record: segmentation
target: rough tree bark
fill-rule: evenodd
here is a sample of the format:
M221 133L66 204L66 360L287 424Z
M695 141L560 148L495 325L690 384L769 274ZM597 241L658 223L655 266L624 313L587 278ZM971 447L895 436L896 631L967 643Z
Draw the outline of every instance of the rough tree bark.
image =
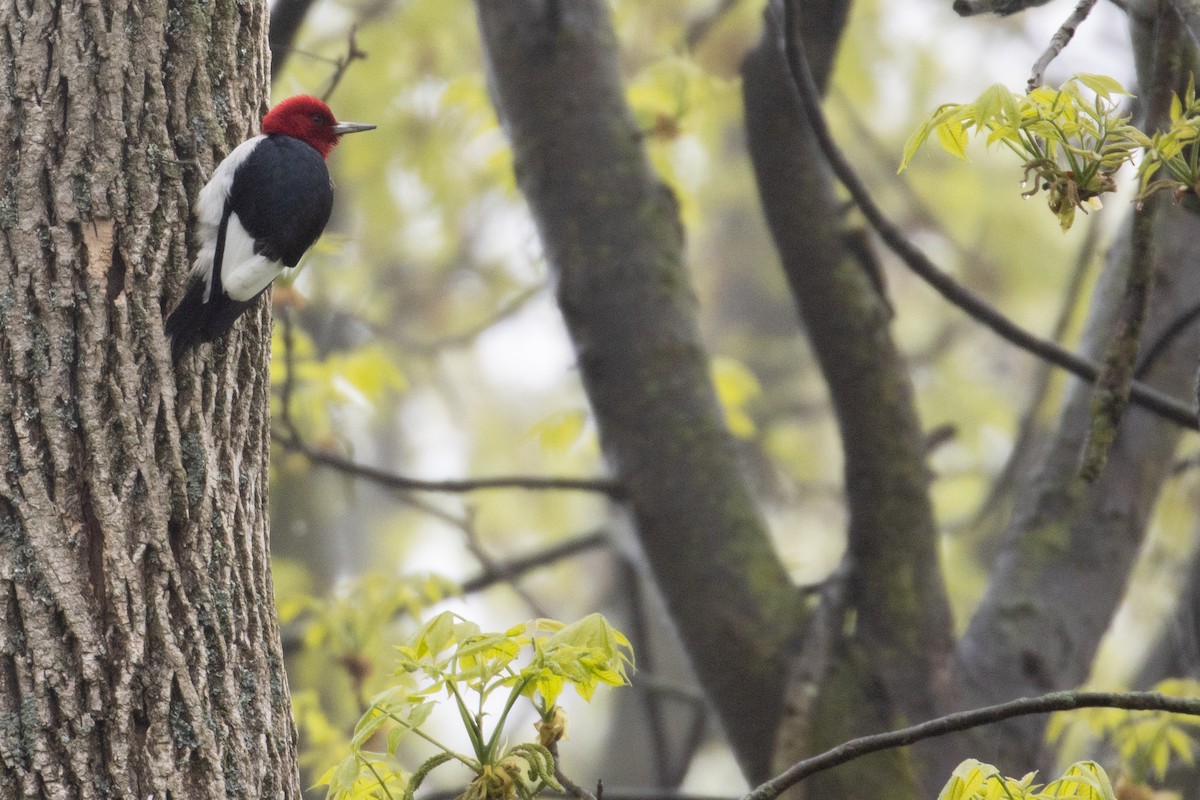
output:
M268 399L266 313L252 314L226 344L189 357L173 370L162 331L163 311L178 299L189 263L189 202L220 155L245 136L264 110L267 82L265 2L0 0L0 355L0 796L30 798L275 798L299 796L292 726L273 605L267 554Z
M558 297L606 452L627 495L642 544L703 685L714 703L745 773L754 781L766 777L783 684L786 645L803 620L798 595L774 553L740 473L709 379L707 358L696 330L695 303L683 261L683 237L674 197L649 167L621 83L615 38L604 0L517 0L476 3L497 108L513 146L517 178L532 210L558 284Z

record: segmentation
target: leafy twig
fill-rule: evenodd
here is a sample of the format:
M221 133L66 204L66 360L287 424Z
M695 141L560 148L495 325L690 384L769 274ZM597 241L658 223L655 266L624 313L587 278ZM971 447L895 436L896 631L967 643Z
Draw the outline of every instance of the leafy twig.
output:
M791 4L785 1L782 27L791 83L816 139L831 168L882 240L911 270L928 283L947 300L1010 343L1089 382L1094 382L1100 372L1097 364L1052 342L1026 331L940 269L886 217L833 139L821 111L819 96L806 60L802 38L793 34ZM1200 430L1200 426L1190 406L1141 383L1133 383L1130 395L1132 401L1162 417L1189 429Z
M382 486L401 491L415 491L461 493L495 489L551 490L596 492L616 498L622 495L621 487L614 481L602 479L522 476L502 476L486 478L449 480L427 480L414 478L359 463L309 445L302 437L290 412L290 403L294 388L294 325L290 313L286 311L280 315L285 373L281 388L280 424L284 432L275 439L283 446L304 456L312 463L339 471L345 474L370 480Z

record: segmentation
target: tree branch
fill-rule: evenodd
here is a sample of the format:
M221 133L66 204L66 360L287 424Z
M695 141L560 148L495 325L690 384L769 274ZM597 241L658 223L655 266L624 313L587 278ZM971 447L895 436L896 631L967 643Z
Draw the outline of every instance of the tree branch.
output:
M360 49L357 42L357 26L352 24L347 35L347 49L345 54L338 57L335 63L335 70L329 81L329 85L320 98L324 101L328 101L340 83L350 65L357 60L365 60L368 54Z
M715 705L743 769L753 777L766 775L782 686L786 645L806 616L797 591L776 554L744 478L711 383L708 360L696 319L696 303L684 262L683 232L674 196L652 169L622 84L619 55L607 4L601 0L561 2L556 23L547 26L545 0L476 1L494 101L512 145L516 177L528 202L557 283L557 299L577 354L579 371L599 428L601 443L627 493L639 539L699 676Z
M1074 36L1079 25L1087 18L1097 0L1080 0L1073 11L1052 37L1049 46L1034 64L1027 85L1027 91L1032 91L1043 83L1045 69L1065 48Z
M803 113L794 104L785 61L779 49L778 15L768 15L762 41L744 60L742 70L747 139L763 211L808 338L827 385L837 421L844 458L845 501L849 517L847 571L857 627L850 637L842 624L832 627L826 662L791 685L808 684L810 704L795 703L798 735L796 750L776 756L785 760L869 731L915 719L928 719L942 710L935 676L943 674L953 648L952 620L940 566L937 526L930 497L925 437L917 413L909 369L892 336L884 284L854 251L860 243L842 235L845 224L834 184ZM789 7L787 37L837 41L836 31L804 5L804 29ZM830 784L812 788L816 796L842 796L853 782L864 795L871 793L857 774L829 775ZM895 791L913 790L914 772L905 754L891 754Z
M1171 697L1151 692L1116 693L1094 692L1057 692L1037 697L1020 699L987 707L956 713L898 730L854 739L818 755L795 764L782 773L752 790L741 800L775 800L783 791L815 774L872 753L905 746L924 740L978 727L1017 717L1088 708L1110 708L1147 711L1163 711L1200 717L1200 698Z
M366 479L393 490L459 493L499 489L520 489L534 491L579 491L600 493L615 499L622 496L622 490L617 482L603 479L538 477L530 476L502 476L486 478L447 480L430 480L408 477L384 469L358 463L338 455L312 447L302 437L290 413L291 399L294 389L294 368L293 323L290 313L286 310L280 316L285 372L281 388L281 401L279 421L285 433L274 437L283 447L306 457L311 463L338 471L351 476Z
M972 293L939 268L891 222L874 201L869 192L833 139L822 113L819 96L808 66L802 37L787 36L784 43L792 86L814 132L825 158L856 204L887 246L914 272L946 299L1008 342L1091 383L1095 383L1100 368L1096 363L1021 328L981 298ZM1131 401L1183 427L1200 431L1200 425L1191 406L1136 381L1131 387L1130 396Z
M595 549L607 547L610 541L608 532L604 530L598 530L573 538L523 557L506 561L490 563L482 573L463 582L461 586L464 595L481 591L499 582L511 580L531 571L563 559Z
M315 448L298 438L288 436L275 439L286 448L301 454L314 464L339 471L350 476L366 479L384 487L400 491L417 491L447 493L465 493L488 490L515 489L534 491L576 491L598 493L616 499L624 498L624 491L617 482L603 479L524 476L501 476L466 479L429 480L410 477L367 465Z

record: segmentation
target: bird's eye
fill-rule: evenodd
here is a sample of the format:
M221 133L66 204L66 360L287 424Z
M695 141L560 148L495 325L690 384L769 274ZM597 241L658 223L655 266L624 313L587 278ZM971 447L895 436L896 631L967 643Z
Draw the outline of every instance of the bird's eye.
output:
M325 121L322 115L318 113L314 113L309 116L311 121L317 124L324 124Z

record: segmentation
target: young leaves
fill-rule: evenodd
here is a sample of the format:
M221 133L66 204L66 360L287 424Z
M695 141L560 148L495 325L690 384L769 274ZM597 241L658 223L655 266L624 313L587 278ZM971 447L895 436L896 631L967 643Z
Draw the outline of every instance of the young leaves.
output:
M565 736L567 717L556 701L569 684L587 701L600 684L626 685L633 662L629 640L597 613L570 624L542 619L516 625L503 632L483 632L477 624L447 611L425 622L404 645L395 648L399 656L396 683L375 697L355 729L348 757L321 777L331 799L410 797L430 770L453 759L476 774L463 797L479 800L526 800L547 788L563 790L554 777L556 764L548 747ZM456 753L421 729L444 693L458 713L474 751L469 755ZM522 697L533 704L540 716L538 743L519 743L506 749L500 745L510 711ZM441 753L426 761L409 779L400 770L395 754L400 741L411 732L435 746ZM503 708L498 714L487 703L495 695ZM377 747L385 741L385 752L371 752L367 746Z
M1037 773L1028 773L1019 780L1003 776L995 766L970 759L959 764L937 800L1050 800L1054 798L1073 798L1077 800L1116 800L1115 792L1104 770L1096 762L1082 761L1071 765L1061 777L1043 788L1033 782Z
M1113 174L1149 140L1129 123L1129 117L1118 115L1116 97L1129 95L1117 81L1104 75L1078 74L1057 89L1041 87L1021 96L998 84L987 88L973 103L942 105L909 139L904 148L900 170L906 167L922 144L933 134L945 150L964 159L969 136L985 134L987 145L1000 143L1024 159L1025 176L1022 185L1035 181L1024 197L1046 190L1048 204L1065 232L1073 223L1076 209L1099 208L1099 196L1116 188Z

